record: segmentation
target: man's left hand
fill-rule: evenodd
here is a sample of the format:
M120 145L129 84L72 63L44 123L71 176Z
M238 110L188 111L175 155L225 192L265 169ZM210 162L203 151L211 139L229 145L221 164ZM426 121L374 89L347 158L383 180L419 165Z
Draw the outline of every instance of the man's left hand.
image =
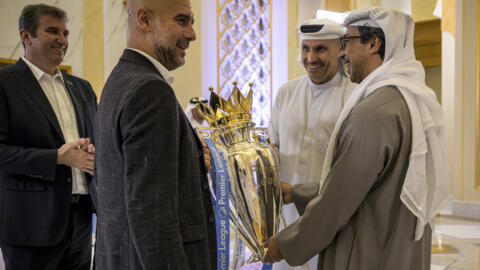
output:
M95 149L94 145L90 143L90 139L89 138L85 138L85 143L80 146L79 146L82 150L87 152L91 154L95 154Z
M272 237L263 244L264 246L268 248L267 252L263 259L262 258L263 263L269 263L269 264L281 261L283 257L280 252L279 246L275 236L273 237Z

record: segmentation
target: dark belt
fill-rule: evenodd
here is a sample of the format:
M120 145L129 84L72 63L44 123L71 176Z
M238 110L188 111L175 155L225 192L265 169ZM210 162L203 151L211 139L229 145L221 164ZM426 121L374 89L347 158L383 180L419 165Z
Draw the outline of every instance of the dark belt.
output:
M77 204L87 200L89 196L90 195L84 194L86 195L82 194L72 194L71 201L72 204Z

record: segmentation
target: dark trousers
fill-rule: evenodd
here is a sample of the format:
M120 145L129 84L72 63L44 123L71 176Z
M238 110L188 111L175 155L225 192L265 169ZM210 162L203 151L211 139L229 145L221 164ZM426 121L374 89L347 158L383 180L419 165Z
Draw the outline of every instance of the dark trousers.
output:
M80 200L72 201L70 218L67 230L63 238L57 245L49 247L18 246L6 245L2 245L1 248L5 265L5 270L61 270L65 269L78 270L89 270L91 262L92 218L92 212L91 201L88 195L81 195Z

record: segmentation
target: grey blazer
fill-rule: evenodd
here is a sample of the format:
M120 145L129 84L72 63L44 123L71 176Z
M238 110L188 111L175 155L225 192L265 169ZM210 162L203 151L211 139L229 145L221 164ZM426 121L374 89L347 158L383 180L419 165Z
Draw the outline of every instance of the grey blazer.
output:
M148 59L135 51L126 49L107 81L102 93L97 115L95 135L96 143L96 176L98 180L98 221L96 259L96 269L110 269L114 270L133 269L216 269L216 245L213 210L205 168L201 143L196 135L177 100L173 90Z

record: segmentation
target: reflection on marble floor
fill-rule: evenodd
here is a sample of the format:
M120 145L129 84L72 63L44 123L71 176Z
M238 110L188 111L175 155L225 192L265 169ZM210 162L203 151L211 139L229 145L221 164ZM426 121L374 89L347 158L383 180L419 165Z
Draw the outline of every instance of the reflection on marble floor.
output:
M432 240L432 265L431 270L480 270L480 220L467 219L449 216L438 216L436 219L436 224ZM245 270L258 270L262 269L261 263L257 263L241 267ZM0 253L0 270L4 269Z
M432 237L432 247L431 270L480 270L480 220L467 219L449 216L438 216L436 220L434 233ZM261 263L242 267L242 270L262 270Z
M460 218L448 216L438 216L436 219L436 224L432 240L432 270L480 270L480 220L476 220Z

